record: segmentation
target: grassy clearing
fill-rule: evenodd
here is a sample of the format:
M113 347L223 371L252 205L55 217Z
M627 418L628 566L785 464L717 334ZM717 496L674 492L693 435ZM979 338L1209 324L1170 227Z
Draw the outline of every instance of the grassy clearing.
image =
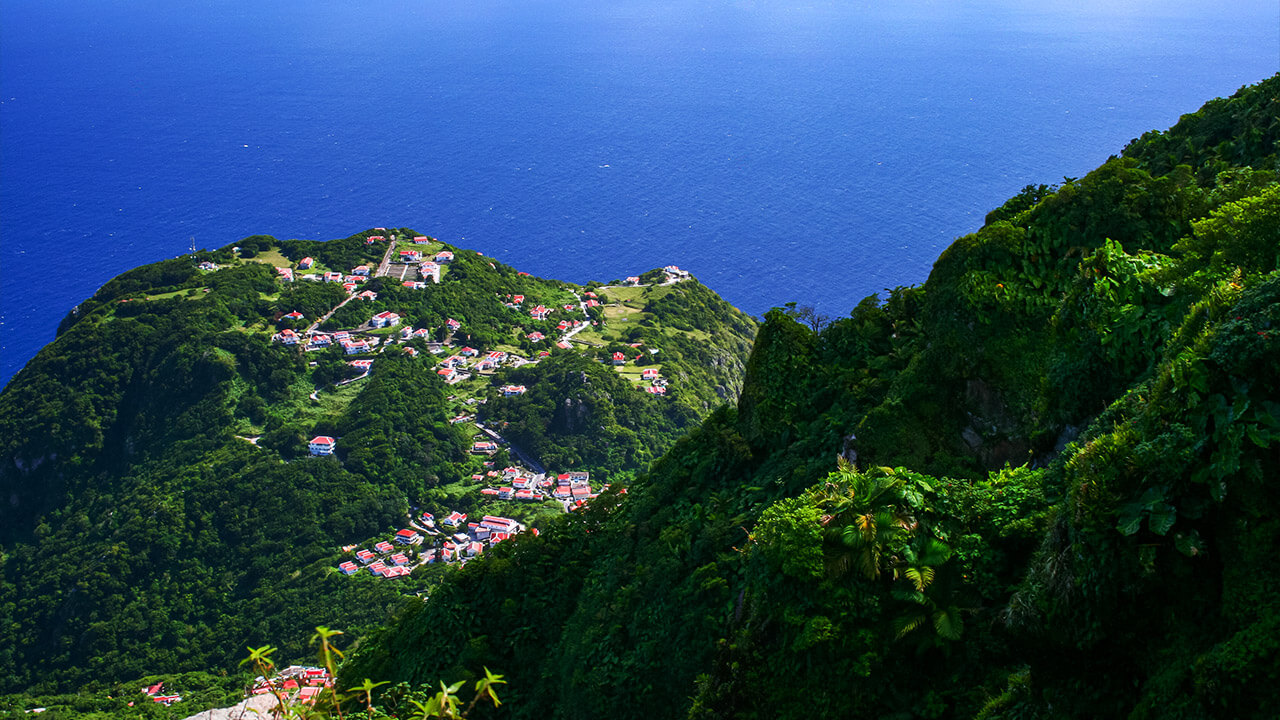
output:
M293 263L282 255L277 247L269 250L260 252L253 258L244 258L243 262L255 262L269 264L278 267L292 267Z
M648 288L640 287L617 287L615 286L603 291L606 296L610 301L617 302L628 302L633 303L643 301Z
M303 377L291 387L289 397L285 400L272 406L270 412L284 420L286 424L309 427L321 421L337 418L344 413L363 387L363 381L357 381L334 389L322 391L317 394L318 402L312 400L309 396L313 388L309 378Z
M162 300L182 296L190 300L196 300L204 298L206 295L202 288L185 288L180 290L144 296L144 300L148 301L155 300Z

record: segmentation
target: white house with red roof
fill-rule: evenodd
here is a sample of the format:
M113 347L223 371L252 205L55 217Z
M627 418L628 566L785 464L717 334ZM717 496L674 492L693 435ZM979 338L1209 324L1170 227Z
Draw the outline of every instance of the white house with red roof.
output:
M465 357L473 357L478 355L479 351L476 349L468 346L464 346L459 352L459 354Z
M377 314L373 315L369 322L371 326L379 328L386 327L390 327L398 325L401 319L399 315L390 311L384 311Z
M360 549L355 554L356 558L363 564L367 565L371 563L376 559L376 555L367 549Z
M290 329L284 329L278 333L274 334L272 339L285 345L296 345L299 341L299 335Z
M624 284L631 285L640 285L640 278L637 276L630 276L626 278L626 279Z
M647 368L642 371L641 375L642 379L647 380L651 380L659 378L659 370L656 368Z
M536 342L541 341L545 339L545 335L539 331L535 331L525 336L530 340Z
M453 261L454 255L452 251L446 250L441 250L434 257L435 262L440 263L449 263Z
M442 270L440 265L434 262L422 262L419 266L419 274L425 280L430 279L437 284L441 283Z
M423 236L415 236L412 241L415 244L420 245L429 244L431 241L429 237Z
M353 561L345 561L338 566L341 572L346 575L351 575L358 572L358 567Z
M357 369L367 372L370 370L373 363L373 359L358 359L360 360L348 361L348 365Z
M335 271L328 271L323 274L323 279L327 282L331 282L340 283L345 279L342 273Z
M526 386L522 385L506 385L501 388L504 397L523 395L527 390Z
M455 330L460 329L462 323L452 318L448 318L446 322L446 326L451 330Z
M612 363L615 365L621 365L625 364L626 360L625 355L621 352L615 352L612 356Z
M452 367L445 367L437 370L437 375L446 382L454 382L458 377L458 371Z
M661 386L648 386L643 389L648 393L656 395L661 395L665 396L666 392L666 388Z
M562 349L566 349L567 350L573 348L572 343L562 340L556 343L556 346Z
M381 542L376 543L374 547L377 552L385 554L394 551L394 547L388 542L384 541L379 541Z
M309 453L316 456L333 454L336 444L336 439L329 436L315 436L309 443Z
M298 261L297 265L298 269L310 269L314 263L314 259L310 257L305 257Z
M351 274L357 276L362 276L366 277L370 275L370 270L369 266L365 265L358 265L352 269Z
M308 343L309 347L314 349L323 348L331 346L332 342L331 336L322 333L318 333L310 336Z
M533 319L540 319L538 320L546 319L550 311L546 307L539 305L530 310L530 314Z
M518 305L523 303L525 298L523 295L517 294L512 296L512 300L513 304Z
M301 320L306 317L300 312L295 310L288 313L282 315L282 319L297 320Z
M369 352L371 347L368 341L363 339L355 340L346 339L348 340L339 341L346 355Z
M294 273L291 268L277 267L276 270L281 279L287 282L292 282L294 279Z
M397 531L394 539L400 544L415 545L422 542L422 536L418 533L412 530L405 528Z
M442 524L452 527L458 527L464 524L467 519L467 514L461 513L457 511L453 511L449 516L441 520L441 524Z
M399 252L399 260L403 263L415 263L420 261L422 256L421 252L417 250L403 250Z

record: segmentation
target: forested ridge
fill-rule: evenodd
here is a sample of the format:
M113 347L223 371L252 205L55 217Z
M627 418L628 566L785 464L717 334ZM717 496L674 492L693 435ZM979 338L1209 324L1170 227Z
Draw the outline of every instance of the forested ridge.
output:
M0 396L4 635L0 675L32 695L117 678L232 666L246 639L280 644L292 658L314 624L348 629L339 687L388 682L372 695L379 712L399 718L442 682L485 677L485 668L504 674L503 704L476 717L1269 718L1280 701L1280 75L1135 140L1084 178L1026 188L955 241L924 283L861 300L847 317L827 318L794 304L752 323L696 283L658 284L646 273L646 288L544 283L456 248L478 317L508 318L501 299L521 292L556 309L591 291L606 304L583 352L551 351L541 363L502 370L492 383L522 384L515 396L489 389L477 414L545 458L610 473L613 485L589 505L520 534L458 570L430 576L427 598L403 598L388 586L333 574L330 548L442 500L446 479L469 472L465 438L447 420L457 407L430 367L401 355L381 357L351 403L328 412L289 410L328 377L281 347L243 338L258 316L264 330L285 308L266 266L240 262L213 275L191 274L175 260L131 272L106 285ZM362 313L399 307L433 327L461 308L384 283ZM360 446L432 451L300 458L302 429L365 437ZM347 255L323 261L318 246L262 239L260 251L339 264L361 260L366 233L324 245ZM468 319L462 330L483 347L512 347L540 325L500 328ZM673 387L670 398L635 391L633 372L657 363ZM198 348L173 329L177 318L196 313L208 327ZM231 436L261 430L266 449ZM304 533L312 554L296 552L294 533ZM622 352L629 366L615 371L610 358Z
M42 694L132 684L135 679L206 671L239 677L237 662L247 644L278 644L280 661L307 659L313 626L325 623L355 636L386 620L403 597L427 591L453 568L424 565L400 580L343 576L336 567L349 546L370 543L425 511L512 514L533 526L563 510L556 501L503 504L482 500L477 475L507 457L507 448L492 458L469 453L477 428L458 419L500 397L506 371L447 382L437 372L447 354L500 352L526 358L520 372L535 388L540 365L577 361L609 385L592 406L618 436L646 435L643 452L588 459L576 467L606 478L631 476L711 410L710 401L739 383L755 323L689 278L673 286L618 288L640 300L633 319L644 322L662 356L661 367L687 397L655 397L617 369L595 358L625 332L607 319L612 303L574 304L587 291L573 284L531 276L478 254L399 229L375 229L326 243L259 237L134 269L110 281L62 320L57 340L40 352L0 393L0 497L0 692ZM715 376L683 359L677 344L683 333L641 312L644 296L691 292L735 325L704 321L703 351L722 357L723 374ZM348 291L341 283L305 280L300 275L378 267L390 238L393 245L452 255L436 284L373 275ZM287 332L302 333L315 322L319 336L345 329L378 345L351 355L338 345L303 349L283 342ZM573 321L591 342L553 344L557 324ZM307 439L320 435L340 438L333 456L311 457ZM404 318L400 328L372 329L369 318L390 311ZM563 472L554 447L531 447ZM188 694L200 690L196 676L185 676ZM528 336L541 329L552 338L535 343ZM526 308L546 305L544 317L532 317ZM401 327L423 332L401 337Z
M416 685L501 668L509 681L500 715L514 717L982 717L1269 717L1280 700L1275 476L1280 466L1280 188L1277 184L1280 78L1273 78L1186 116L1168 132L1147 134L1084 178L1025 189L943 253L926 283L863 300L846 318L830 319L796 307L771 311L756 338L739 402L715 413L614 498L466 569L362 645L343 670L346 683L368 676Z

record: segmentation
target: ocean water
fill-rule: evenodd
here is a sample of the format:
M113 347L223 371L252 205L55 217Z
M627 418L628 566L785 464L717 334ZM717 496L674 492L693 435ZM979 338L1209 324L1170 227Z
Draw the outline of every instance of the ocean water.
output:
M5 382L53 336L58 319L107 279L133 266L177 255L191 244L214 248L252 234L328 240L375 226L406 226L484 252L532 273L578 282L613 279L671 263L686 268L727 299L755 315L792 300L841 316L867 294L923 281L938 253L1021 186L1085 174L1144 131L1169 127L1183 113L1280 70L1280 8L1274 0L902 0L894 3L814 0L277 0L136 0L125 4L65 0L0 0L0 382Z

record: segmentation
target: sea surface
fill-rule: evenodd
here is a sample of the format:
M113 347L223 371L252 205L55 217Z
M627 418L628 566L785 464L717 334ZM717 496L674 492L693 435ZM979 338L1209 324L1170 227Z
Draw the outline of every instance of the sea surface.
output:
M896 0L892 2L767 0L134 0L118 3L71 0L0 0L0 382L5 382L52 337L59 319L106 280L134 266L178 255L192 244L213 249L252 234L329 240L376 226L406 226L485 253L532 273L571 281L608 280L668 264L681 265L734 304L755 315L792 300L843 316L865 295L924 281L938 253L1021 187L1085 174L1146 130L1168 128L1181 113L1280 71L1280 5L1274 0Z

